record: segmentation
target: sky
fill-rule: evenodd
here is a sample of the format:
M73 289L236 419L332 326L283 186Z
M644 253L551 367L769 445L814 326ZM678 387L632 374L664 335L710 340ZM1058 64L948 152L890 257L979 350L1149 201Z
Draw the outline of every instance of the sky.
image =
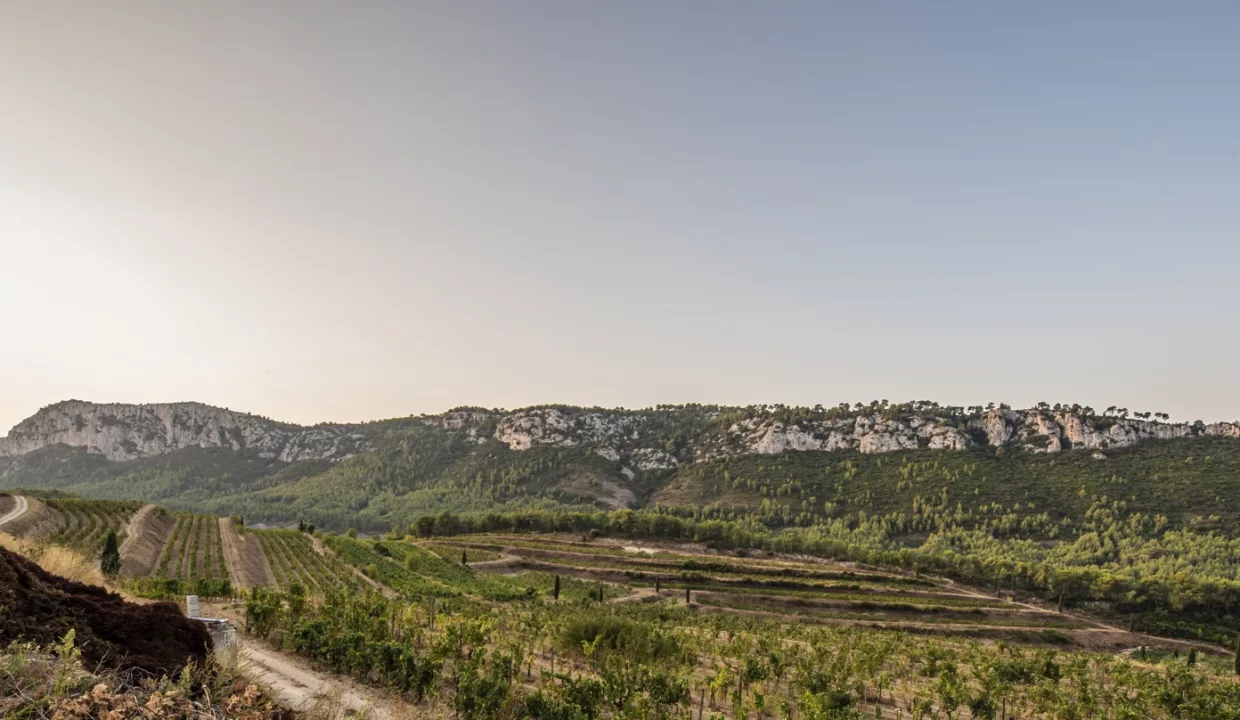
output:
M508 408L547 403L639 407L660 403L799 404L928 399L950 404L1069 402L1172 413L1176 419L1240 420L1240 4L1233 2L780 2L554 0L451 2L228 1L201 3L0 1L0 433L45 405L69 398L107 402L199 401L295 422L360 421L477 405Z

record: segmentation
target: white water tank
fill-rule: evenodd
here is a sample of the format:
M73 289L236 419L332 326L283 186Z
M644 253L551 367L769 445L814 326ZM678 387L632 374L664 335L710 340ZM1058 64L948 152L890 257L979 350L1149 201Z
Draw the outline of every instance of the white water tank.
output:
M200 617L199 601L197 595L186 595L186 615L191 618L196 618Z

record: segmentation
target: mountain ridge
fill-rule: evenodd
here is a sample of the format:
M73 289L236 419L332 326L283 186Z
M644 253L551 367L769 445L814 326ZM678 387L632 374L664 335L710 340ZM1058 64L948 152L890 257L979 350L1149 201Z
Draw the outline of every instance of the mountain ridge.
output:
M1240 424L1165 423L1165 415L1043 404L1022 411L1000 406L961 408L926 402L825 407L667 405L633 411L551 405L509 411L474 408L363 423L304 427L195 403L132 405L66 401L41 410L0 441L0 486L66 491L98 499L129 499L271 523L310 521L322 527L374 531L404 526L425 514L656 508L679 508L715 514L750 514L764 523L797 525L861 511L913 509L944 490L978 512L996 503L1033 513L1030 503L1077 519L1088 508L1087 495L1122 497L1143 512L1165 512L1184 524L1215 516L1240 528ZM905 465L935 475L934 480L913 483Z
M1240 438L1240 423L1173 423L1113 408L1099 415L1087 407L1042 404L1019 411L1005 405L964 408L925 402L805 408L776 405L739 407L684 405L632 410L543 405L509 411L462 407L442 413L359 423L303 426L194 402L148 404L94 403L71 399L44 407L0 438L0 458L14 458L55 444L84 449L115 462L150 457L191 447L252 451L264 458L289 463L311 460L339 461L373 449L377 427L418 421L479 444L493 438L518 451L541 445L588 448L615 462L624 458L642 469L671 469L680 463L736 454L776 454L787 451L842 450L876 453L923 448L948 450L1015 445L1034 452L1057 452L1069 449L1102 450L1127 447L1147 439L1217 436ZM665 434L651 428L677 424L683 418L686 426ZM679 435L679 447L670 447L667 435Z

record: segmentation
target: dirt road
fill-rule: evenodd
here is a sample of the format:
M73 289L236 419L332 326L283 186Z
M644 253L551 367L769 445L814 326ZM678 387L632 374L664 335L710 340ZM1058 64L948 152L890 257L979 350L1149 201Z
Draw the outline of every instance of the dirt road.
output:
M235 587L246 589L254 587L274 587L276 583L269 564L256 536L246 533L239 533L229 517L220 517L217 522L224 552L223 556L229 577Z
M0 526L3 526L11 522L16 520L25 514L29 508L29 504L27 498L23 496L13 496L15 503L14 508L0 518Z
M242 641L240 652L244 667L255 681L264 686L283 704L297 711L309 711L321 702L343 710L352 711L372 720L392 720L393 714L388 701L367 689L332 678L316 671L299 661L250 642Z

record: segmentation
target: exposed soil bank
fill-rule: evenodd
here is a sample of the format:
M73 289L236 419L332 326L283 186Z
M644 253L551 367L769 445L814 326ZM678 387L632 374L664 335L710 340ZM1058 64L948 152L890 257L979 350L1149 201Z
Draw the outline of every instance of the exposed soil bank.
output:
M121 560L121 576L126 577L144 577L150 575L155 568L161 552L175 524L175 519L162 508L154 505L144 505L131 519L126 532L126 537L119 549Z
M202 662L210 649L210 638L203 624L184 617L175 604L167 603L140 605L126 602L118 595L99 587L69 581L47 573L32 562L14 553L0 548L0 645L24 639L46 645L60 641L71 628L75 631L77 645L87 666L100 665L121 669L138 668L153 674L176 673L189 661Z

